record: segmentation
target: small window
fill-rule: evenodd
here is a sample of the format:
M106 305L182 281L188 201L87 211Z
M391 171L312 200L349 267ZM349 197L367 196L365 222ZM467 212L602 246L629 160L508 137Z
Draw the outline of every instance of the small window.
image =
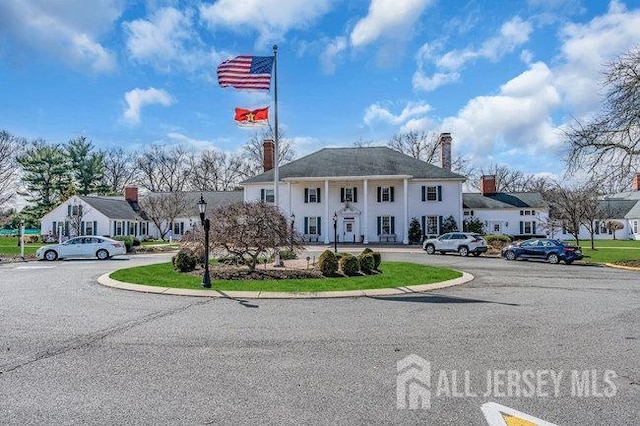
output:
M633 222L633 232L634 234L638 234L638 222L639 221L635 220Z
M347 202L353 202L354 197L353 196L353 188L344 188L344 201Z
M274 190L272 189L265 189L261 190L262 195L261 200L262 201L268 203L274 203L275 199Z
M390 188L388 187L382 187L381 192L381 200L384 202L389 202L390 200Z
M308 220L308 233L312 235L318 235L318 218L316 217L309 217Z
M381 219L381 234L382 234L386 235L391 234L391 217L389 216L382 216Z
M436 216L427 216L427 221L426 225L427 229L427 234L431 235L435 235L439 233L438 230L438 217Z
M318 201L317 192L316 188L309 188L308 193L308 202L311 203L317 203Z
M429 201L437 201L438 198L437 193L437 187L435 186L427 186L426 189L426 200Z

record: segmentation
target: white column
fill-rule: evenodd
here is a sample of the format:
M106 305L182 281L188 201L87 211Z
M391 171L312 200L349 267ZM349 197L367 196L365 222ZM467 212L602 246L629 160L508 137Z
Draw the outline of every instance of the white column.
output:
M291 182L288 182L288 196L289 200L288 205L289 217L293 213L292 208L292 186Z
M368 235L368 224L369 220L368 209L368 181L366 178L363 182L363 213L362 217L363 217L361 225L363 230L364 238L363 244L369 244Z
M403 231L404 235L403 240L403 244L407 245L409 243L408 236L409 213L408 212L408 178L405 178L403 182L404 204L404 222Z
M459 186L460 196L459 196L458 223L458 229L461 233L463 230L463 218L464 220L463 212L463 183L461 182L460 181Z
M323 198L325 201L325 209L324 230L325 234L324 243L329 244L330 243L329 236L332 231L333 233L333 217L329 213L329 199L330 201L329 192L329 181L325 179L324 184L324 194Z

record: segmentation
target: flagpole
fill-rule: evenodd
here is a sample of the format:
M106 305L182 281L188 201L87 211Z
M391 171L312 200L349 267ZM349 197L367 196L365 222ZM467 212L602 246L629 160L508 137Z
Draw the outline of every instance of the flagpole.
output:
M277 45L273 45L274 59L274 127L275 125L274 134L274 202L275 206L279 208L279 163L278 159L279 155L279 143L278 120L278 90L277 67Z

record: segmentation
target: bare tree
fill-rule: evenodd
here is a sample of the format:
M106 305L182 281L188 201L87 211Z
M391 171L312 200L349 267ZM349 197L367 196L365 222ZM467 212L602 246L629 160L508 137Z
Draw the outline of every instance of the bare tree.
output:
M577 245L579 245L579 240L580 226L585 223L585 206L590 205L593 201L594 195L590 192L590 188L586 186L569 187L556 183L552 189L548 191L547 196L551 206L552 218L561 221L567 232L574 237Z
M598 189L592 182L580 188L582 195L580 200L582 212L581 223L590 234L591 249L595 249L594 236L599 226L599 220L607 218L609 216L609 212L603 207L604 205L600 202Z
M496 188L497 192L538 192L544 195L547 190L554 185L549 178L532 174L526 174L518 170L513 169L504 164L500 165L492 163L485 168L480 168L480 175L492 175L496 177ZM472 186L479 188L479 179L474 177Z
M185 192L171 192L169 193L151 193L140 199L140 207L149 220L153 222L160 234L160 237L163 241L171 228L171 225L176 218L186 215L190 202Z
M615 241L616 238L616 231L619 230L624 229L624 225L622 222L614 220L609 220L606 222L606 226L607 230L611 232Z
M245 174L244 172L245 164L241 155L237 154L229 154L212 149L208 149L196 155L192 155L190 159L192 173L191 174L191 185L193 190L200 191L226 191L236 189Z
M372 140L367 140L360 138L354 142L353 145L353 146L358 147L369 147L375 145L374 141Z
M16 152L20 145L25 143L23 141L15 137L2 129L0 132L0 206L4 206L15 196L17 182L15 170L16 166L15 157L16 159Z
M571 175L578 170L585 170L593 174L620 182L623 176L628 176L634 171L640 170L640 115L638 111L640 103L640 48L637 47L607 65L605 84L606 93L600 113L591 120L582 122L578 120L565 132L565 138L569 146L566 158L567 174Z
M433 132L417 131L411 131L394 135L388 143L388 147L422 161L433 164L437 163L440 150L439 143L439 136Z
M273 129L270 125L269 128L260 132L254 133L250 139L243 147L245 162L245 166L243 169L244 178L255 176L263 173L264 149L263 144L265 139L269 139L274 140L274 134ZM296 155L293 146L293 140L286 138L283 131L279 128L278 161L279 167L293 160Z
M185 189L189 183L191 171L188 159L190 154L186 149L179 147L168 148L156 145L152 145L138 157L136 163L140 173L140 184L151 192L168 192L181 191Z
M136 182L138 175L138 170L136 166L138 155L135 151L126 151L122 148L111 148L105 152L104 161L104 183L108 194L118 195L123 193L125 187Z
M261 202L242 202L219 207L212 212L210 233L212 249L222 251L242 259L251 271L255 270L259 257L273 254L282 248L288 248L294 251L300 251L303 247L302 236L287 224L287 219L276 206Z

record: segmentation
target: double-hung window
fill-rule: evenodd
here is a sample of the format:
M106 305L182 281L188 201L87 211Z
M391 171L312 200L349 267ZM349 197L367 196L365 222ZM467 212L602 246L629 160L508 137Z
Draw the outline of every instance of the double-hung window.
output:
M269 203L273 203L275 202L275 198L274 191L273 189L261 189L261 201L264 202Z
M305 188L304 193L304 202L307 203L320 203L321 201L321 192L320 188Z

